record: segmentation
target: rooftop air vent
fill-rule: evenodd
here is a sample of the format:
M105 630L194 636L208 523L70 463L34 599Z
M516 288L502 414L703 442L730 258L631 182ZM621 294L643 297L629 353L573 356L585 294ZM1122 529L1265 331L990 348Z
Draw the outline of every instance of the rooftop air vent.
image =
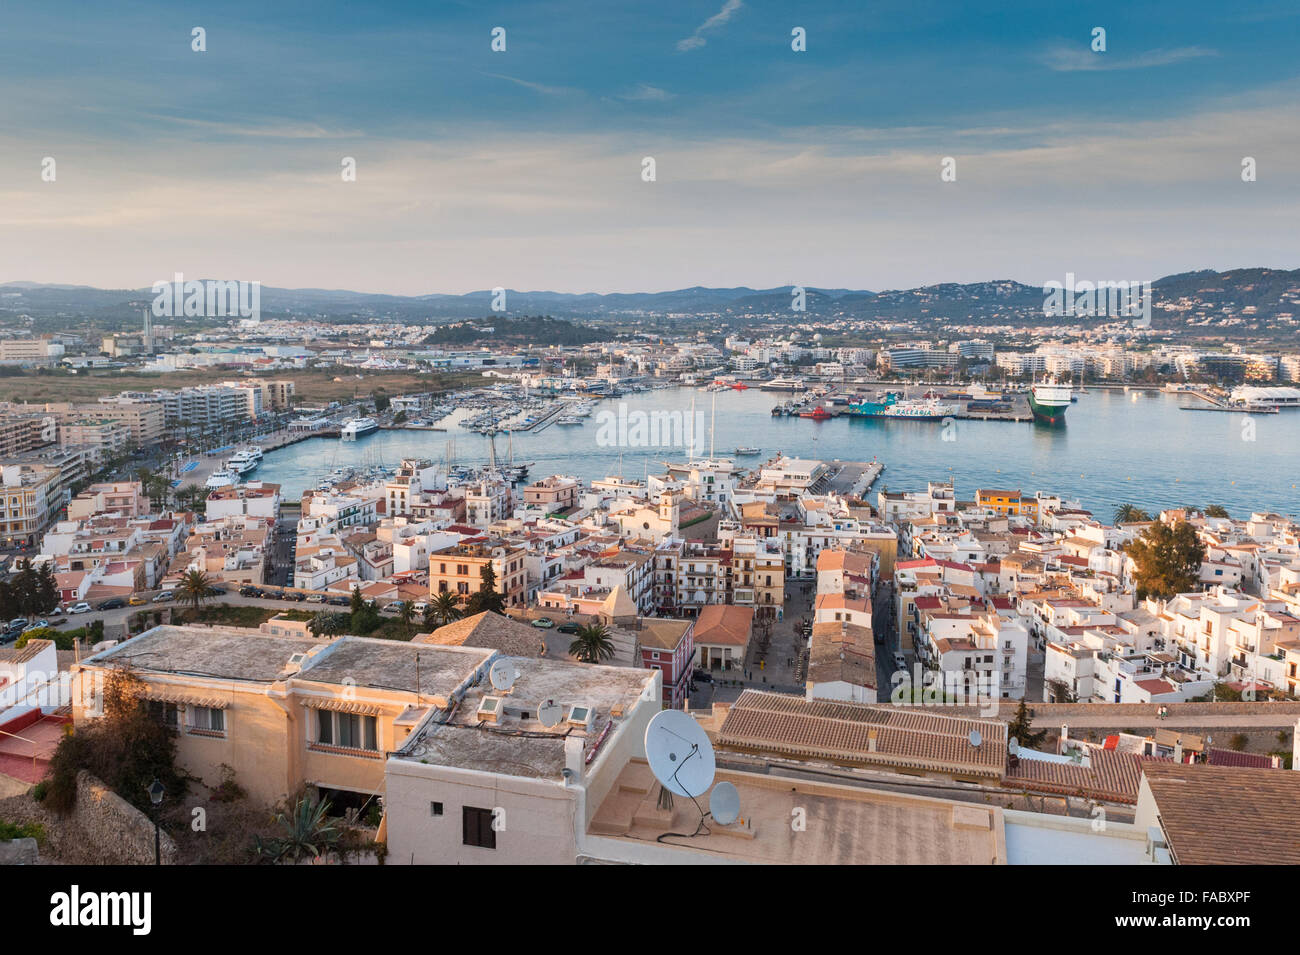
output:
M502 711L502 698L493 696L485 696L480 703L477 712L477 717L482 720L491 720L495 721L499 719Z

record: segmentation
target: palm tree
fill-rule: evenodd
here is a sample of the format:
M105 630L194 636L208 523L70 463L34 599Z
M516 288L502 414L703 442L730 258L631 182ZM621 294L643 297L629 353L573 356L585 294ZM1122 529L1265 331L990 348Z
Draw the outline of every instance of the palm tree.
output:
M1118 525L1128 523L1137 523L1151 520L1150 516L1145 510L1141 509L1130 503L1125 503L1116 508L1113 517L1113 524Z
M408 599L402 602L398 615L404 634L409 638L411 634L411 627L414 617L414 610L413 603Z
M568 652L581 662L588 663L597 663L614 656L615 649L607 627L600 623L592 623L582 627L570 645Z
M439 626L443 626L458 619L462 616L458 595L448 591L437 594L428 605L424 614L424 623L429 625L436 621Z
M315 636L331 636L344 633L348 629L349 619L348 615L334 612L322 611L315 614L308 623L308 629Z
M197 614L203 602L212 595L211 579L204 571L195 569L187 572L182 579L178 589L182 602L190 604Z

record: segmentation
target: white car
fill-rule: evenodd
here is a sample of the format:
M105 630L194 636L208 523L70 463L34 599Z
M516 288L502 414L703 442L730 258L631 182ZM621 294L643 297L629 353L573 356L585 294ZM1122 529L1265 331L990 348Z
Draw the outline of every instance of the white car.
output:
M154 602L166 602L174 599L174 591L170 590L164 590L157 595L154 599Z
M67 611L68 614L77 614L89 612L93 609L90 604L86 602L79 602L69 607Z

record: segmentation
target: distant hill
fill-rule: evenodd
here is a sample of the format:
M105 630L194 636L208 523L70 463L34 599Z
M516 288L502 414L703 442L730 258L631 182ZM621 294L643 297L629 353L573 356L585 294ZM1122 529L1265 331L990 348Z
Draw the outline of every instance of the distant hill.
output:
M1169 275L1154 282L1155 327L1188 328L1239 336L1297 331L1293 315L1300 315L1300 271L1252 268L1219 272L1208 270ZM1074 324L1079 320L1044 317L1042 289L1007 279L963 284L945 283L909 289L882 291L806 288L804 318L822 321L840 319L990 324ZM790 321L792 288L711 288L696 286L668 291L632 293L571 293L507 290L505 315L517 319L538 314L597 322L674 318L697 320L715 327L750 324L757 320ZM340 321L389 321L436 324L493 318L493 292L484 290L457 295L398 296L323 289L262 288L262 318L290 317ZM0 319L20 314L47 320L47 328L88 318L108 329L116 323L134 326L154 296L149 289L109 290L80 286L14 282L0 285Z

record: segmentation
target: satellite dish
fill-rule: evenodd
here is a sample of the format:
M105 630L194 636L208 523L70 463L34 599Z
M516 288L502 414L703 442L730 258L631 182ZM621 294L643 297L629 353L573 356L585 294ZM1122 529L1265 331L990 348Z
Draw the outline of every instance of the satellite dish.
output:
M716 763L713 748L704 731L692 717L680 710L663 710L652 718L646 729L645 738L646 758L652 772L665 789L678 795L693 797L703 794L712 785L716 770Z
M1013 755L1018 755L1020 745L1017 737L1012 736L1008 745L1009 752Z
M709 804L710 812L716 822L723 825L727 825L735 821L739 817L740 803L739 793L735 785L727 781L723 781L716 784L711 792Z
M538 708L538 719L544 727L551 728L557 725L561 720L563 716L563 707L552 700L548 700Z
M980 733L977 729L972 729L968 738L971 746L978 749L982 743L982 737Z
M489 679L493 687L500 691L506 691L510 689L518 678L519 674L513 663L508 658L500 658L493 663L489 670Z

